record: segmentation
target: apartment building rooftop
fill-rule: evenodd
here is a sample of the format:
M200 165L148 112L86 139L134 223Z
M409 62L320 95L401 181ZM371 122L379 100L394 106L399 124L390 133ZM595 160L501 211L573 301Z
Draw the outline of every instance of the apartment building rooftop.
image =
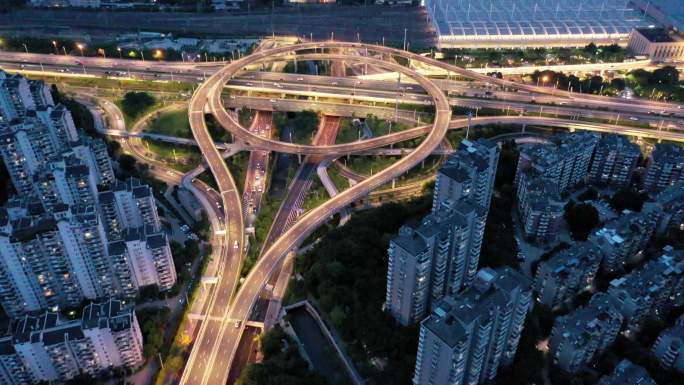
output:
M469 332L469 326L477 319L486 319L492 316L492 307L505 307L508 302L508 294L518 288L526 291L530 289L531 282L519 272L507 267L497 271L490 268L480 269L472 285L459 294L457 298L448 296L442 299L433 311L432 316L423 321L424 326L450 346L455 346L466 338Z
M651 378L643 367L634 364L630 361L624 358L616 367L611 375L602 377L599 381L597 385L657 385L655 381Z

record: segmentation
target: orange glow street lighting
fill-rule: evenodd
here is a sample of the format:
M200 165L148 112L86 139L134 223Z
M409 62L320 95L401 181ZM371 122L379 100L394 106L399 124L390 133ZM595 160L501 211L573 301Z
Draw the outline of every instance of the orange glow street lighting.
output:
M84 56L83 50L85 46L83 44L79 43L78 42L77 47L80 51L81 52L81 56Z
M154 58L161 60L163 57L163 53L160 49L156 49L154 52Z

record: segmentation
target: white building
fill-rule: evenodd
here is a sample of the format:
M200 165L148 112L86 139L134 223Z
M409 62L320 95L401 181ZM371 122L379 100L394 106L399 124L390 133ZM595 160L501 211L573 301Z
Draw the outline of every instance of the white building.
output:
M123 235L123 240L109 243L109 255L118 259L125 258L130 268L131 278L136 289L151 285L156 286L162 291L169 290L176 283L176 273L167 237L164 232L154 232L153 228L149 226L145 228L127 228Z
M135 369L144 362L142 336L133 308L124 308L120 301L109 300L101 303L91 303L84 308L82 320L63 321L57 313L46 312L39 315L25 315L16 322L12 335L0 338L0 379L4 380L3 384L26 385L43 381L64 381L83 373L94 375L111 368L122 368Z

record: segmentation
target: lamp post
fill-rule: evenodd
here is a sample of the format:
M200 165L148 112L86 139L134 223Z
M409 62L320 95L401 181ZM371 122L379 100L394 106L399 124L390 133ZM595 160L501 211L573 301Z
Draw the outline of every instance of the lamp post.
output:
M78 42L77 47L80 51L82 58L84 55L83 48L84 50L84 45L80 43L79 44Z
M29 52L26 44L24 43L22 44L25 49L26 53L28 54Z
M57 56L59 53L57 45L57 42L53 40L52 43L53 46L55 50Z
M121 60L122 58L122 51L120 47L117 47L117 50L119 54L120 58Z

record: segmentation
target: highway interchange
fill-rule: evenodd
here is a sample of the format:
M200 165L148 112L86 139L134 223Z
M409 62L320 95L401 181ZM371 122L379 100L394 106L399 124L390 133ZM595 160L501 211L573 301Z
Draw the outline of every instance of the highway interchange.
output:
M418 147L387 168L347 189L305 214L288 230L267 248L240 288L226 313L224 321L218 331L219 339L198 337L180 384L224 384L245 324L262 288L282 259L319 225L348 205L409 170L437 148L450 127L466 127L469 119L460 119L450 124L452 110L448 99L437 83L412 70L393 61L385 61L374 57L337 53L323 53L327 49L336 51L345 50L370 49L380 53L405 56L434 66L433 60L389 48L355 43L329 42L312 42L260 51L225 66L201 84L194 95L189 114L196 139L209 164L217 180L228 173L225 163L214 155L217 150L211 141L203 121L204 112L208 112L238 140L244 142L251 148L287 153L326 156L339 156L370 148L380 147L415 136L427 135ZM350 60L366 63L400 73L413 79L432 98L435 108L435 119L432 125L353 143L322 145L306 145L290 143L260 136L242 127L225 109L222 92L224 85L252 64L280 60L289 59L291 52L313 50L322 51L322 53L305 53L297 60ZM482 123L504 121L581 129L595 125L564 119L510 116L503 117L480 118ZM514 84L504 80L492 79L460 69L447 67L447 70L482 81L488 81L503 87L518 87L526 91L567 98L576 96L559 90ZM605 130L629 133L654 130L596 124ZM221 187L225 207L241 205L239 201L230 201L231 196ZM650 103L650 108L660 108L664 111L678 110L677 106ZM662 132L658 134L683 139L679 133ZM604 103L604 98L586 98ZM228 186L231 192L235 186ZM232 221L228 215L227 224Z
M79 69L97 76L115 71L126 72L127 77L136 72L141 78L166 79L200 82L189 103L188 115L194 139L216 181L218 191L214 192L195 178L201 169L184 176L159 163L157 177L170 183L189 185L211 209L213 230L219 247L215 249L217 284L207 298L206 319L201 323L180 384L225 384L242 335L253 308L264 286L291 250L295 249L309 234L333 215L409 170L439 148L447 130L497 123L505 123L618 133L640 137L684 141L683 112L680 105L644 100L629 100L582 94L493 78L415 54L381 46L353 43L325 41L258 50L251 55L229 63L194 63L140 62L112 59L77 58L53 55L30 55L1 53L0 64L3 68L27 70L26 66L40 66L41 70L69 74ZM240 284L239 275L245 249L245 214L247 210L240 198L261 200L257 185L246 183L246 192L239 191L220 151L225 145L215 143L208 131L205 119L207 113L233 135L235 145L253 152L250 170L267 165L269 152L307 155L314 170L316 165L346 155L380 150L394 143L424 137L420 145L386 169L364 178L357 177L357 183L306 213L278 237L267 242L259 260L244 281ZM434 123L357 142L336 144L334 136L317 140L311 145L296 144L270 138L270 110L297 111L311 108L312 101L291 98L304 95L315 100L316 109L333 117L368 111L380 116L412 121L412 112L386 107L397 102L434 106ZM296 55L298 60L326 60L367 64L394 73L401 73L401 82L278 73L254 72L263 63L292 60ZM453 106L499 109L510 115L451 119ZM242 127L227 108L245 107L258 109L256 123L250 128ZM142 160L147 158L136 145L138 139L130 138L126 148ZM415 67L444 72L445 79L429 79ZM224 96L226 88L250 95ZM412 65L408 68L396 62L397 57L410 60ZM620 113L627 117L633 124L620 124ZM121 124L109 121L115 130L125 131ZM608 121L604 123L582 121L593 118ZM359 50L372 51L372 55L359 55ZM537 110L540 116L523 115ZM356 105L354 101L364 101L372 104ZM248 173L247 182L256 178ZM154 165L155 159L146 159Z

